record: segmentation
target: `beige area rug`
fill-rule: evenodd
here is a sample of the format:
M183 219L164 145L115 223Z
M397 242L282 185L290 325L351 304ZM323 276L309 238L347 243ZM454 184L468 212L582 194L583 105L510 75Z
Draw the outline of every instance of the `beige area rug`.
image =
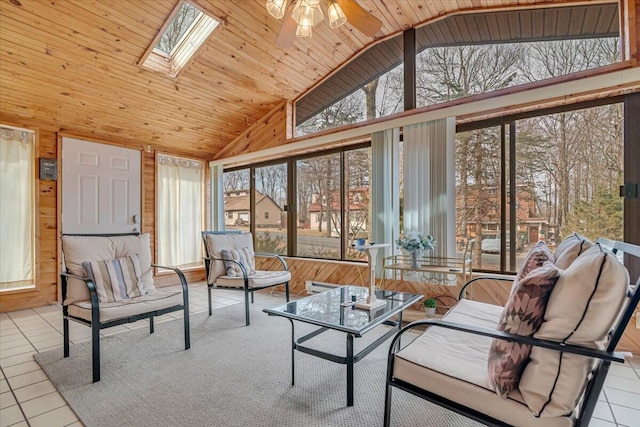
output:
M383 414L386 362L389 340L355 365L355 406L346 408L346 377L345 366L296 352L296 386L290 384L291 331L290 322L283 318L269 316L262 312L258 295L251 314L252 326L244 327L244 305L239 304L215 310L212 317L205 313L192 316L191 350L183 351L182 320L157 324L153 336L144 328L102 339L102 381L91 384L91 347L88 341L71 347L71 357L64 359L59 349L34 356L46 373L86 426L320 426L383 426ZM392 426L476 426L480 424L394 388ZM306 344L325 349L338 349L338 353L345 354L345 334L327 331ZM381 327L355 340L356 351L372 341L384 331ZM296 336L311 330L311 326L296 322Z

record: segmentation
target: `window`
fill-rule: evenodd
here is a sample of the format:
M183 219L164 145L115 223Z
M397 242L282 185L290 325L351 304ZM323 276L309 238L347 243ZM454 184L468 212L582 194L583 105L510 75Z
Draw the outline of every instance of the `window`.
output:
M147 50L140 63L144 67L176 77L183 68L201 47L204 42L219 24L217 20L203 12L189 2L184 0L179 2L163 32L158 35L157 42Z
M346 196L345 209L345 218L348 228L346 259L361 260L367 261L367 257L365 251L358 251L354 249L356 239L368 239L370 227L369 215L370 207L369 187L371 166L371 151L368 147L345 152L344 184Z
M34 150L35 139L34 133L26 130L0 127L0 234L2 238L2 243L0 251L0 291L5 291L26 288L35 287L35 191Z
M295 131L298 136L378 117L382 117L402 111L404 96L403 65L401 64L369 82L356 88L353 92L313 115L297 126ZM349 80L354 80L350 75Z
M615 63L621 60L619 18L619 6L614 2L529 9L523 8L508 10L454 14L415 28L416 74L405 79L403 54L405 34L400 34L377 43L363 51L334 73L295 102L296 115L295 134L298 136L402 111L404 102L404 84L415 82L416 106L421 107L577 72Z
M473 129L458 132L456 136L456 236L458 253L465 248L461 243L466 239L476 239L473 269L509 272L515 272L529 249L541 239L553 247L572 232L578 232L592 239L603 237L619 240L623 237L623 204L617 190L623 182L623 167L622 104L601 101L602 105L550 113L530 113L522 119L503 119L503 125L487 126L479 124ZM504 151L500 148L504 140Z
M341 184L341 157L340 152L326 155L296 160L297 178L297 217L298 221L297 232L297 255L306 257L340 259L341 255L342 215Z
M500 163L500 127L489 127L456 134L456 201L458 217L456 221L456 241L458 250L464 250L464 240L476 238L476 247L474 251L474 269L500 270L500 246L495 234L490 238L485 232L492 229L497 230L500 224L500 204L501 200L500 194L495 191L500 185L501 174Z
M188 159L159 154L157 158L157 231L156 236L158 243L157 256L159 265L186 267L193 267L202 265L202 246L200 234L203 229L203 187L204 167L202 162Z
M356 239L369 237L371 148L365 143L349 148L333 149L313 155L296 156L278 164L272 162L225 170L223 174L223 185L225 193L225 229L253 231L256 251L284 255L317 258L366 261L366 253L355 251L352 246ZM239 212L235 221L229 215L232 211ZM249 194L254 194L252 203ZM289 180L295 176L295 183Z
M418 107L435 104L476 94L486 93L504 88L564 75L618 62L621 56L619 37L606 37L553 41L453 46L430 48L424 50L416 56L416 98Z
M224 202L226 218L225 223L225 228L229 230L237 230L250 231L250 219L248 213L250 210L250 198L248 190L250 185L249 174L249 169L236 170L224 172L223 177Z
M254 207L255 215L255 246L257 252L272 253L286 255L288 246L287 231L287 214L286 210L287 200L288 167L286 163L281 163L253 168L255 195Z

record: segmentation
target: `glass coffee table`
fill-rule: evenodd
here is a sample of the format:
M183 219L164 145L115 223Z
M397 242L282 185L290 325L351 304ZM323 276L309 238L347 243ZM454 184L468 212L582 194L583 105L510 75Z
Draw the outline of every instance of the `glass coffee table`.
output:
M363 358L386 340L400 330L402 319L402 311L419 300L424 296L414 294L392 291L380 290L376 291L376 298L386 301L386 305L374 310L363 310L354 308L354 304L365 299L368 294L368 288L356 286L342 286L281 305L262 310L270 315L286 317L290 320L292 329L291 369L292 385L295 385L295 350L330 361L347 365L347 406L353 406L354 364ZM302 343L328 330L334 330L346 333L346 357L340 356L327 352L303 346ZM393 327L383 335L356 354L353 351L353 345L354 337L360 337L378 326L385 324ZM296 339L294 327L294 320L320 326L316 330ZM394 315L398 315L397 321L391 320Z

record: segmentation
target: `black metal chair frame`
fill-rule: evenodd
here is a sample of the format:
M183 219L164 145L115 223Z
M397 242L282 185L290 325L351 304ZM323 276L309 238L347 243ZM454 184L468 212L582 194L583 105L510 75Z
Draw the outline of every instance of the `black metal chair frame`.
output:
M152 264L153 267L171 270L177 274L181 283L183 295L183 303L178 305L109 321L99 322L99 302L95 285L91 279L71 274L66 271L61 273L62 299L66 301L67 291L67 278L74 278L85 282L90 292L91 306L91 321L68 314L68 305L63 305L63 349L65 358L70 355L69 319L92 328L92 362L93 382L100 381L100 345L99 338L100 330L148 318L150 323L150 334L154 333L154 317L180 310L184 310L184 324L185 350L190 349L190 335L188 289L186 278L180 269ZM117 236L136 236L140 233L124 233L122 234L64 234L68 236L110 237Z
M206 237L208 235L241 234L242 231L231 230L233 231L203 231L201 232L207 256L204 258L205 264L206 279L208 288L208 297L209 315L212 315L212 299L211 292L214 288L243 291L245 300L245 316L246 326L250 326L249 294L251 303L254 303L254 292L260 290L285 284L286 303L290 301L289 281L258 288L249 288L249 275L244 265L234 260L225 260L221 258L214 258L209 254ZM243 274L244 284L243 288L235 287L220 286L213 283L209 283L209 275L212 261L233 262L239 266ZM284 258L276 254L255 253L256 256L275 258L280 261L285 271L288 271L288 266Z
M532 336L520 336L485 328L432 319L416 321L406 326L394 337L388 353L384 421L384 427L390 427L392 396L392 387L398 388L489 426L506 427L510 425L474 409L420 388L399 379L394 378L393 373L396 353L400 350L400 340L403 334L419 327L440 327L488 337L501 339L598 359L586 387L576 422L575 427L586 427L592 416L606 377L612 362L624 363L623 354L614 351L635 311L640 301L640 277L633 287L628 287L627 302L622 315L611 332L606 351L533 338ZM615 253L619 250L628 255L640 258L640 246L598 238L598 243L609 248ZM489 277L478 277L465 284L460 292L459 299L463 299L467 288L475 282L484 279L513 281L513 278Z

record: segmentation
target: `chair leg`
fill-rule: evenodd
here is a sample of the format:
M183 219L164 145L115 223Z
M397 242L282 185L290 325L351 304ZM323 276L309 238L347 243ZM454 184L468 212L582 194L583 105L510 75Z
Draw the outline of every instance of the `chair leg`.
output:
M188 305L185 305L184 310L184 326L185 346L185 350L189 349L190 347L190 327L189 310Z
M211 291L211 287L208 286L208 298L209 314L211 317L212 313L212 300Z
M64 317L63 318L63 353L65 358L70 356L69 355L69 343L70 339L69 334L69 322L68 318Z
M245 310L246 326L249 326L250 324L249 304L249 291L246 287L244 290L245 296Z
M253 305L254 301L254 292L251 292L251 302Z
M290 300L289 285L289 281L285 282L285 288L286 302L289 302Z
M91 326L92 330L92 362L93 378L93 382L97 382L100 381L100 348L99 337L100 327L99 323L92 322Z
M149 319L150 325L150 334L153 334L154 332L154 318L152 315Z
M391 406L392 390L392 386L388 384L387 383L385 396L384 419L384 424L383 422L384 427L390 427Z

